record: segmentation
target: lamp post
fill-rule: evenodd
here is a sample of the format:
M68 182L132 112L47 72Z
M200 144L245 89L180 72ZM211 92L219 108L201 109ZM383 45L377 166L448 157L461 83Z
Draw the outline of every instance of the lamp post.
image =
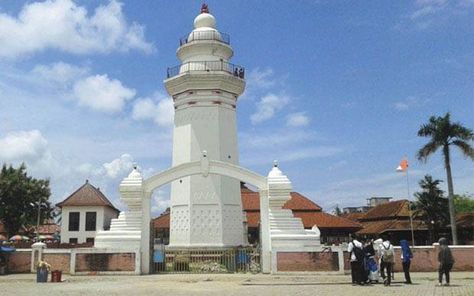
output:
M39 226L40 222L41 206L41 200L39 200L38 203L37 221L36 230L36 240L38 243L39 239Z

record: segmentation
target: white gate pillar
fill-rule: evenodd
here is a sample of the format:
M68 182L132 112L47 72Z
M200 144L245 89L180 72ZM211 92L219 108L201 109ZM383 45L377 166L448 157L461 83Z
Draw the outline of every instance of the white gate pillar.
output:
M142 274L150 274L150 234L151 212L151 192L146 192L143 194L142 207L142 222L141 245L141 270Z
M271 273L271 240L270 233L269 216L269 212L268 189L259 189L260 211L260 234L261 240L260 238L261 244L261 267L262 273Z
M149 233L143 234L144 219L150 218L149 207L149 199L146 198L143 188L143 179L136 166L131 173L121 182L120 187L121 200L127 205L128 211L121 212L118 218L112 219L111 226L109 231L98 231L95 240L94 246L97 248L110 248L127 251L141 251L142 237L148 237ZM141 266L140 271L145 272L150 263L143 264L144 260L141 260ZM149 221L146 228L149 232ZM145 207L148 203L148 208Z
M301 219L295 217L290 209L283 209L284 205L291 197L292 184L288 177L281 172L275 160L274 166L267 176L268 188L268 194L266 214L268 217L268 226L265 228L269 231L268 240L270 241L271 267L271 273L276 273L278 264L277 259L277 252L304 252L317 250L320 246L319 236L315 230L305 230Z

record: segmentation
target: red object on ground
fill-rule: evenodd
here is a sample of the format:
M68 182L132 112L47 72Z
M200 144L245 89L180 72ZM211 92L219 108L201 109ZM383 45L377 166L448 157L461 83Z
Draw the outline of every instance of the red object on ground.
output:
M61 282L62 273L63 272L59 270L55 270L51 272L51 282Z

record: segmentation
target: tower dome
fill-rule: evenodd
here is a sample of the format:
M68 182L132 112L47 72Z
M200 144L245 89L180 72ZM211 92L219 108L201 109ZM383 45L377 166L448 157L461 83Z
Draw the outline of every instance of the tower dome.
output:
M197 29L204 28L208 29L210 28L215 29L216 27L216 21L213 15L212 15L208 13L200 13L194 20L194 28Z

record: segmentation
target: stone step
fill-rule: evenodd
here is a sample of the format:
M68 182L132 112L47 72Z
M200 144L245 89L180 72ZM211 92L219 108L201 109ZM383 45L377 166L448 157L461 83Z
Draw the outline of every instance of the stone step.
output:
M270 229L275 230L281 229L283 230L290 229L301 230L301 231L305 229L301 226L303 225L290 225L288 226L271 226Z
M273 224L286 223L302 223L300 219L290 218L292 219L272 219L269 221L271 225L273 222Z
M122 221L118 220L117 221L113 221L112 220L111 225L132 225L141 226L141 221Z
M270 231L271 235L277 234L275 235L281 234L279 235L288 234L293 234L306 235L304 231L300 230L289 230L291 229L283 230L275 230L271 229Z
M302 229L304 228L303 224L299 223L297 224L270 224L270 227L273 228L295 228Z

